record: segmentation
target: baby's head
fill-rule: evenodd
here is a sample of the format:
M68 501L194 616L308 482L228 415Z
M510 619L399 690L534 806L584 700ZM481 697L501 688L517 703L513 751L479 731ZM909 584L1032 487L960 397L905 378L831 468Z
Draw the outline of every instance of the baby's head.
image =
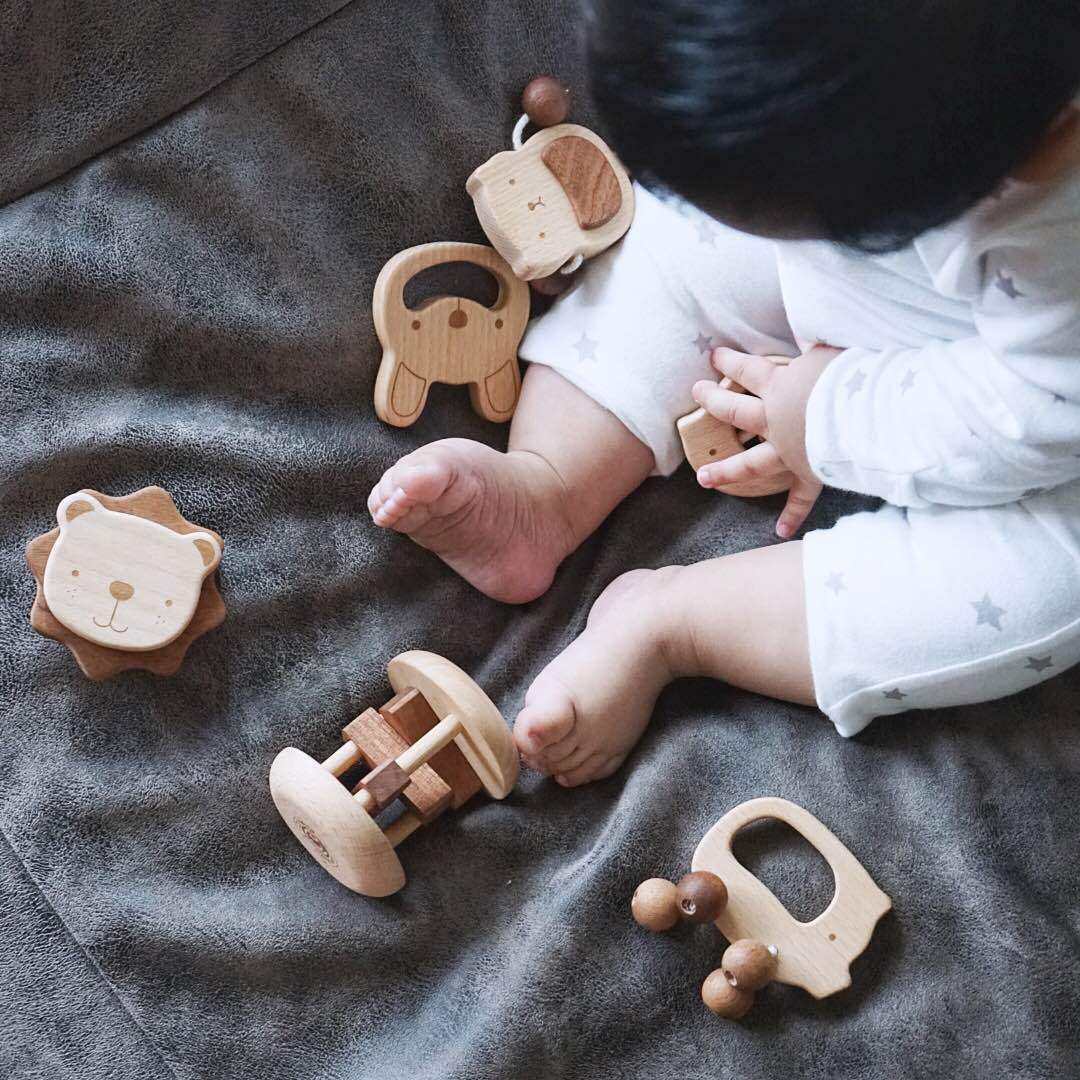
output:
M992 191L1038 149L1080 87L1080 13L1074 0L744 0L595 0L589 40L593 91L619 153L633 172L662 183L737 228L772 236L828 238L868 250L890 250L961 214Z

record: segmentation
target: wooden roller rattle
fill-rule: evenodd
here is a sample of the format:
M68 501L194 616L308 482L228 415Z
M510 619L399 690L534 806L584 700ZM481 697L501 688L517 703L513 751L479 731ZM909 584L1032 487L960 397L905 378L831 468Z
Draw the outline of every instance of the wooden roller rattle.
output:
M867 947L877 923L891 908L891 901L839 839L808 811L782 798L760 798L738 805L715 824L699 843L692 861L693 870L676 885L659 877L647 880L638 887L632 901L632 915L643 928L658 932L672 928L678 921L713 922L731 944L723 954L720 967L709 974L702 988L703 1002L718 1016L739 1020L753 1005L755 993L773 980L802 988L819 1000L851 986L850 965ZM772 892L734 857L731 844L736 834L747 825L763 819L781 820L793 828L825 858L834 873L836 891L827 908L816 918L808 923L798 922Z
M482 788L493 798L502 799L514 788L519 772L518 756L510 731L496 706L470 677L450 661L429 652L409 651L392 659L387 672L396 696L379 710L368 709L342 730L343 745L322 764L296 748L284 748L275 758L270 773L270 789L278 812L312 857L343 885L365 896L388 897L402 888L407 878L395 848L422 825L430 823L448 808L457 809ZM384 830L374 819L378 813L400 799L407 809ZM372 770L350 791L339 778L362 760Z

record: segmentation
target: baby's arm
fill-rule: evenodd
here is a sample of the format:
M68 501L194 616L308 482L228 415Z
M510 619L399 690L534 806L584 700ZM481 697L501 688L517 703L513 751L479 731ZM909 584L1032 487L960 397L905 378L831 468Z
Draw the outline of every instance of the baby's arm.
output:
M1080 478L1080 264L1080 223L1068 222L1029 233L984 255L980 291L973 306L977 337L879 352L856 348L845 350L825 369L808 402L805 447L814 472L829 485L878 496L896 505L922 507L932 504L971 506L1000 504Z

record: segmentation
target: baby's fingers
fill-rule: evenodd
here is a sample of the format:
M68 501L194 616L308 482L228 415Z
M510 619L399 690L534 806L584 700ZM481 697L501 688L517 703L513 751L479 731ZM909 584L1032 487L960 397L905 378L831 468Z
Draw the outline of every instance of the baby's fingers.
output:
M763 442L751 448L726 459L703 466L697 473L698 482L702 487L711 488L757 479L776 476L788 471L775 448L769 442Z
M723 388L717 383L704 380L695 384L692 390L693 399L715 418L730 424L738 429L758 435L766 435L764 407L760 399Z
M790 489L785 507L778 520L776 530L778 536L783 539L790 539L804 524L822 491L822 484L815 480L806 480L797 478Z

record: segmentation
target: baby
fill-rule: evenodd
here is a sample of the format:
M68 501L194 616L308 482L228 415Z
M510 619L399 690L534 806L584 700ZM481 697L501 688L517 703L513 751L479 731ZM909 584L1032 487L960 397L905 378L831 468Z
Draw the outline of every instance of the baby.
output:
M691 565L626 573L599 596L583 634L533 683L514 728L522 758L568 787L609 776L643 733L660 690L673 678L705 675L784 700L817 706L848 736L878 716L987 700L1029 687L1080 661L1080 112L1080 18L1073 3L1020 0L874 0L600 0L588 38L594 91L618 153L649 189L638 187L636 222L622 243L589 264L572 290L529 330L521 355L531 361L506 453L454 438L426 446L389 468L368 501L376 524L407 534L492 598L518 604L542 595L562 562L646 476L671 474L683 460L674 421L698 405L760 438L750 449L697 474L704 487L787 473L792 489L776 529L785 542ZM882 498L883 505L792 541L825 484ZM729 375L755 397L720 388ZM795 356L787 367L765 357Z

